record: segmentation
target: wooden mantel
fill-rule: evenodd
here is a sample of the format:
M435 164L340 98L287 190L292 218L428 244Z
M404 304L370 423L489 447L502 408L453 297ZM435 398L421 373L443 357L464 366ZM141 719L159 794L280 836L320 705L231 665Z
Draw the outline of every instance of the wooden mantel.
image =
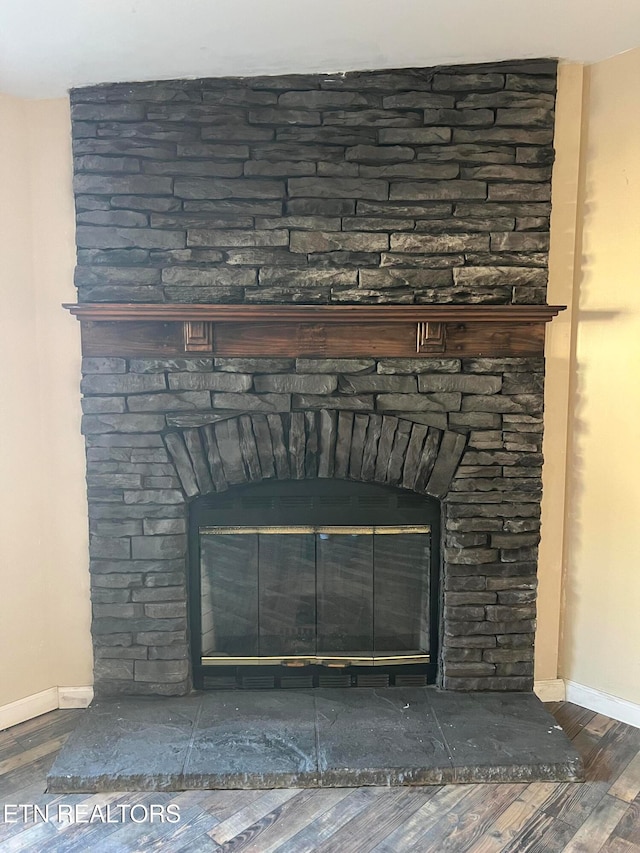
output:
M566 307L542 305L301 305L154 304L87 303L63 305L81 321L83 355L88 356L168 356L206 354L224 357L356 357L467 356L538 356L543 354L545 324Z

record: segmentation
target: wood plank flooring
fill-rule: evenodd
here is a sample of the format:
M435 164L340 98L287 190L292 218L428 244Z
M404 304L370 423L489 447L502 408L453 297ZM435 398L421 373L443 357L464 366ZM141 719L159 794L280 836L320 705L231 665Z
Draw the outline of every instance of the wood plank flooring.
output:
M587 772L587 783L480 784L400 788L246 791L193 791L174 794L122 793L91 795L46 795L46 772L83 711L55 711L0 733L0 853L31 851L39 853L126 853L154 851L174 853L368 853L492 853L640 853L640 730L566 702L548 706L583 756ZM117 806L173 806L179 806L180 822L100 822L81 823L56 820L59 806L80 806L86 819L94 806L110 806L118 819ZM4 822L4 804L49 806L51 821L35 820Z

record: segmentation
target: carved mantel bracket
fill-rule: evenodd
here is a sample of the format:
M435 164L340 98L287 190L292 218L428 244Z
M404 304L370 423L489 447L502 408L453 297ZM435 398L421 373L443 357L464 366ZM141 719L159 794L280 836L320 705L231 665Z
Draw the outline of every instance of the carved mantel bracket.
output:
M173 356L181 354L208 354L226 357L280 356L285 357L398 357L447 355L452 356L534 356L543 354L545 324L563 310L565 306L531 305L487 305L371 306L156 304L84 303L64 306L81 321L83 354L90 356Z

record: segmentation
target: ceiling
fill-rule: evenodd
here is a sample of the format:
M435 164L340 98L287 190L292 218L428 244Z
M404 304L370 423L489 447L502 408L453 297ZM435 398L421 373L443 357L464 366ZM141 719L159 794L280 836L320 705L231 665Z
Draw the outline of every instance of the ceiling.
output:
M551 57L592 63L640 45L640 0L439 0L277 0L0 0L0 92L34 98L63 96L70 87L105 82L194 77L348 70L467 63L519 58Z

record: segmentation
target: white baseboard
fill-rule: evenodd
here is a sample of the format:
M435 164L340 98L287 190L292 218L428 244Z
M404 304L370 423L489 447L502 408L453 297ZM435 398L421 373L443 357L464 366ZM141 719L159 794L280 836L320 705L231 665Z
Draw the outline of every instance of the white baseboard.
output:
M534 682L534 692L542 702L561 702L565 700L565 682L561 679L549 679Z
M58 687L58 706L60 709L87 708L93 699L94 691L92 686L82 686L78 687Z
M15 701L0 707L0 731L58 708L58 690L55 686L40 692Z
M56 709L63 708L87 708L93 697L93 689L90 685L82 687L52 687L40 692L12 702L0 707L0 731L21 723Z
M640 728L640 705L587 686L567 680L566 685L566 701L576 704L630 725Z

